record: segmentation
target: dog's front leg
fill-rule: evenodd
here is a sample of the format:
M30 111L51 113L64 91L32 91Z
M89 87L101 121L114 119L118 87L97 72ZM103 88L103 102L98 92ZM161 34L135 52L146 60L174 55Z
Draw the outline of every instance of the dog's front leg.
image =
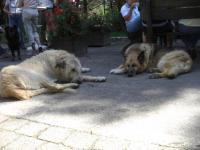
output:
M93 76L83 75L82 77L82 81L85 82L105 82L106 81L106 77L102 76Z
M147 73L161 73L160 69L156 68L149 68L148 70L147 68Z
M120 65L120 66L116 68L111 70L110 73L111 74L124 74L126 71L125 67L123 66L125 65Z
M81 72L84 73L90 72L92 70L89 68L81 68Z

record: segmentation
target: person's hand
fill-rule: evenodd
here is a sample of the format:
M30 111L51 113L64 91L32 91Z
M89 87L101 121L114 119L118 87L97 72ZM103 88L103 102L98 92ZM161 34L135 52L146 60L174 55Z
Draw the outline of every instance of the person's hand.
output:
M130 7L131 11L135 6L135 3L133 3Z
M136 6L140 5L138 4L140 3L134 3L129 7L132 9Z

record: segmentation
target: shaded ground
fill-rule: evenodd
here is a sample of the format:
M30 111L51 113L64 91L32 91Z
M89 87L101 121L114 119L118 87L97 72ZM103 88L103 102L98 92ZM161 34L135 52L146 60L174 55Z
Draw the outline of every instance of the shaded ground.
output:
M190 74L183 75L174 80L163 79L157 80L148 80L148 74L139 75L133 78L128 78L122 75L118 76L108 74L110 70L118 65L123 61L119 51L125 42L118 42L110 46L102 48L90 48L87 56L80 58L83 65L92 69L90 74L107 76L107 82L103 83L83 83L76 94L70 94L62 93L50 95L42 95L26 101L11 101L2 99L0 103L0 113L50 124L75 129L82 131L88 131L100 135L111 137L117 137L134 141L139 142L153 143L163 145L174 147L195 149L199 149L200 141L200 64L198 60L195 64L193 70ZM1 61L0 66L11 64L9 61Z

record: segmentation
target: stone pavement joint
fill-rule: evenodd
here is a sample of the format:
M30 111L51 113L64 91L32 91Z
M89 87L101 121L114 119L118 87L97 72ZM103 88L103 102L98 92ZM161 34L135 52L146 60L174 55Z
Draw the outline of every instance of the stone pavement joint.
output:
M105 137L100 135L91 134L91 133L74 130L40 123L33 121L20 118L5 116L3 117L8 119L0 124L0 139L5 139L0 142L0 148L7 150L8 149L12 150L17 149L23 150L30 149L31 145L31 149L46 150L51 150L57 149L61 150L68 149L95 149L93 150L100 149L133 149L129 146L133 145L134 149L139 144L127 140L109 137ZM161 147L167 150L180 150L180 148L163 145L149 144L148 148L149 147ZM13 126L9 124L15 123L16 123L20 122L19 126ZM32 131L28 131L32 129L30 128L34 129ZM7 127L4 126L7 125Z
M8 121L8 117L5 116L0 114L0 123L2 123L6 121L7 119Z
M37 137L44 131L48 128L48 126L43 124L39 124L34 122L28 122L28 123L21 127L20 129L16 130L16 132L23 134L28 136Z
M13 150L17 149L24 150L30 149L45 150L56 150L56 149L60 150L73 149L77 150L81 149L92 150L106 149L111 150L111 149L120 150L128 149L133 150L131 149L150 150L190 150L183 148L170 146L151 143L145 143L147 144L135 142L123 139L108 137L103 136L75 130L62 127L54 126L36 122L29 120L7 116L0 115L1 118L5 117L4 121L0 123L0 139L5 139L0 141L0 148L6 150ZM143 147L144 149L140 148Z
M70 136L70 134L74 131L70 130L57 127L49 127L49 128L39 135L38 138L43 140L56 143L60 143L68 137Z

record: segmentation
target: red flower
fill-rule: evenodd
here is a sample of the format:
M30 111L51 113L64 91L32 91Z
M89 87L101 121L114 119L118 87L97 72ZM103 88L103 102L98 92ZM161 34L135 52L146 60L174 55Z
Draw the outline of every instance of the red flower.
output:
M57 15L58 15L63 12L63 8L62 10L59 6L55 6L53 9L53 13Z

